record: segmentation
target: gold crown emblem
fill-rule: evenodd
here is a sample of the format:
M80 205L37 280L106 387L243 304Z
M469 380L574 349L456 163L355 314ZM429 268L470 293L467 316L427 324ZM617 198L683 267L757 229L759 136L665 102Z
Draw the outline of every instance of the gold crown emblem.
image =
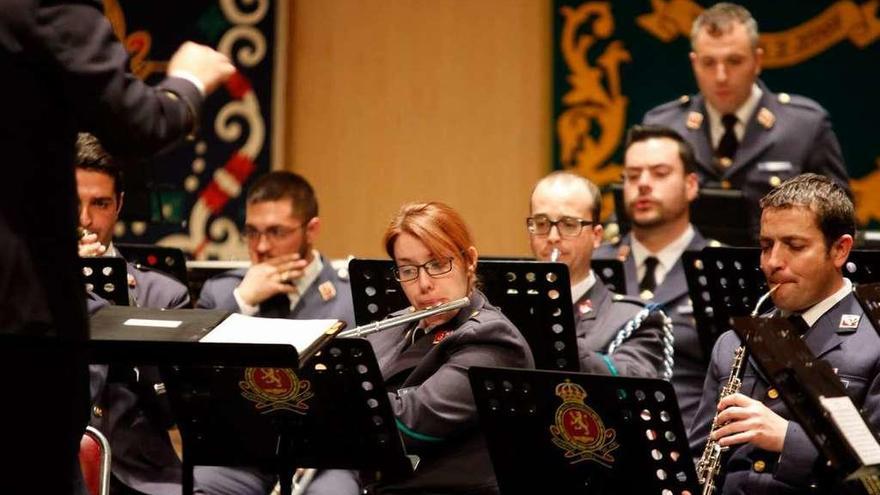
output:
M565 402L578 402L582 403L587 396L586 391L579 385L566 380L566 381L557 385L555 389L555 394L561 398Z

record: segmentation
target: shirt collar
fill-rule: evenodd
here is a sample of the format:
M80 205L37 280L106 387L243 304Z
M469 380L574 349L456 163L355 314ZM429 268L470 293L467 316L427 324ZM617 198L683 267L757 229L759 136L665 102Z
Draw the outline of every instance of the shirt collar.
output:
M571 286L572 301L578 301L582 297L595 285L596 279L594 273L591 269L588 276L581 281Z
M105 257L121 257L121 255L115 247L115 246L111 240L102 256Z
M734 129L737 139L741 142L745 133L746 124L753 114L758 104L763 93L762 89L754 82L750 95L746 100L734 113L738 119ZM713 148L717 147L724 132L724 127L721 121L722 114L706 101L706 109L709 119Z
M848 278L844 277L842 287L830 296L816 304L800 315L811 328L815 323L820 318L829 310L848 295L852 290L852 283Z
M633 259L638 270L641 270L647 257L652 256L656 257L659 261L655 276L657 284L661 283L666 274L675 264L681 257L683 253L691 243L695 235L695 231L692 224L688 224L687 228L679 237L657 252L653 253L633 235L631 245Z
M305 293L318 277L323 269L323 263L320 255L317 250L312 250L313 259L305 268L302 276L293 283L297 289L297 294L300 298Z

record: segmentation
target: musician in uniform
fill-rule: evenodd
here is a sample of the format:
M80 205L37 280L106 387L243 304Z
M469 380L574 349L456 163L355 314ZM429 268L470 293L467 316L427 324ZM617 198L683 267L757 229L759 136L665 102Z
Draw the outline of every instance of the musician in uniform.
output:
M698 195L697 167L692 147L673 129L654 126L635 126L628 131L624 149L623 193L626 212L633 228L615 244L606 244L597 249L594 257L598 259L617 259L623 262L628 294L660 305L673 322L675 363L672 379L685 427L689 426L700 398L708 360L699 341L686 279L681 257L685 251L698 251L710 244L690 222L690 204Z
M467 375L469 366L534 367L532 355L524 338L509 320L476 289L477 250L467 227L458 213L441 202L405 204L390 224L384 238L385 250L394 261L394 273L411 305L418 311L466 296L470 298L470 305L460 310L436 315L412 324L380 332L369 337L377 357L400 432L408 453L419 455L422 461L414 474L406 479L384 480L371 486L376 493L499 493L485 442L477 425L477 414Z
M644 117L644 124L668 126L680 133L694 148L698 165L697 171L702 186L741 189L747 197L755 219L759 218L758 199L786 179L805 172L812 172L831 177L848 191L848 178L840 147L826 110L814 101L801 96L772 92L758 77L761 71L763 51L760 47L757 22L745 8L731 3L719 3L701 12L692 25L690 60L700 93L692 97L685 96L650 110Z
M862 409L873 428L880 426L880 339L852 292L852 283L841 274L852 246L855 229L854 207L845 190L831 179L813 174L805 174L786 181L761 200L761 268L771 287L778 286L771 296L776 308L771 314L790 318L812 353L835 369L856 407ZM720 391L729 380L734 353L741 343L732 330L720 337L713 350L701 401L689 435L692 451L698 457L706 445L715 414L720 427L711 435L721 447L731 447L721 467L721 477L717 481L720 494L803 493L831 493L825 460L811 442L802 426L793 420L778 391L746 361L740 392L719 399Z
M659 377L664 363L663 317L655 313L644 319L628 338L622 342L613 354L608 354L608 348L628 322L638 315L645 307L639 299L612 293L595 275L590 267L593 250L601 243L603 228L599 222L601 198L598 188L587 179L569 172L558 171L546 176L537 183L532 193L530 204L530 216L527 220L531 249L537 260L549 261L555 249L558 253L558 260L568 266L575 314L580 369L585 372L628 376Z
M110 493L119 494L179 494L181 489L181 464L172 446L171 435L177 436L157 368L153 366L136 366L112 365L89 365L92 406L90 423L108 437L112 453ZM80 133L77 138L75 169L79 202L79 226L90 232L79 241L79 256L120 256L112 241L113 231L123 204L124 193L122 169L91 134ZM188 307L191 301L186 286L171 277L127 262L129 301L134 306L165 309ZM91 293L87 304L91 313L106 303Z
M252 266L230 271L208 280L203 287L196 307L211 309L223 309L248 315L294 319L338 319L353 327L355 321L347 270L334 268L315 248L321 226L318 214L318 203L313 187L300 175L285 171L272 171L258 178L247 193L244 233ZM227 494L231 495L264 494L270 492L278 476L255 469L199 466L194 472L198 492L210 495Z

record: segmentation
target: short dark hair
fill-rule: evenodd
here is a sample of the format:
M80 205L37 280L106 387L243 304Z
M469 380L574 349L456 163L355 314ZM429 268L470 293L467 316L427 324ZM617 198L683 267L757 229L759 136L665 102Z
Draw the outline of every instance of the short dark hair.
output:
M87 133L79 133L77 137L76 145L75 168L80 169L98 172L107 175L113 179L115 194L118 200L124 189L123 176L122 169L117 162L102 146L99 141L94 135Z
M713 37L718 37L730 31L734 23L740 23L745 27L752 49L758 48L759 42L759 29L756 21L749 11L740 5L727 2L720 2L704 10L693 22L691 32L691 48L695 49L695 41L700 31L705 28L708 34Z
M684 168L684 174L697 173L697 163L693 147L676 131L668 127L651 125L634 125L628 130L625 141L624 150L624 154L634 144L652 139L658 139L663 138L672 140L678 144L679 152L679 156Z
M273 171L260 176L250 187L247 196L246 203L250 205L255 203L285 199L291 200L293 214L299 216L304 223L318 216L318 204L314 190L305 178L295 173L287 171Z
M849 196L842 186L827 177L811 173L806 173L787 180L771 191L760 200L760 207L764 210L769 208L778 209L785 209L795 207L802 207L809 208L816 216L817 223L826 241L826 246L830 248L833 243L842 236L847 234L855 237L856 229L856 223L854 206Z

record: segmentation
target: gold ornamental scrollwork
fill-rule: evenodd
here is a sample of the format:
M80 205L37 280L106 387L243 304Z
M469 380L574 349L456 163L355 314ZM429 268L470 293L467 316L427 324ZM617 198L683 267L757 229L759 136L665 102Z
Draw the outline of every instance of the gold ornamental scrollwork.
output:
M880 36L880 20L878 16L879 0L872 0L859 4L852 0L839 0L812 18L787 30L761 34L759 44L764 49L763 67L769 69L793 66L824 52L840 42L847 40L859 48L864 48L875 42ZM664 42L671 42L680 36L689 38L693 21L704 8L692 0L651 0L652 11L637 18L636 23L649 33Z
M596 56L590 52L596 50L597 41L610 39L615 29L610 2L586 2L576 7L564 6L559 9L563 19L560 43L560 49L568 70L566 80L571 88L560 98L564 108L557 119L556 124L560 161L565 169L571 169L602 187L620 179L621 168L619 164L607 163L621 141L625 130L628 99L622 92L620 65L631 61L631 56L621 40L613 40ZM607 193L603 198L603 212L613 211L613 198Z

